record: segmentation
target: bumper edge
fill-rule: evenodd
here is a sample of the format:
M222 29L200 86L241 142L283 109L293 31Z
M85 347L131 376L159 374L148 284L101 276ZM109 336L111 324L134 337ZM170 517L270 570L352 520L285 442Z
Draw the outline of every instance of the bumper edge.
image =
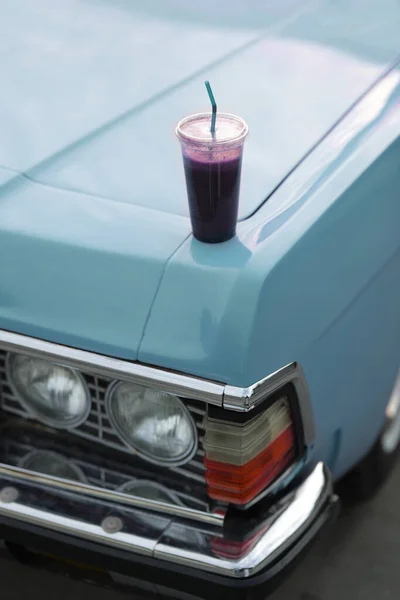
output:
M326 523L337 514L338 500L333 492L331 476L323 464L319 462L298 487L280 498L261 516L244 518L243 513L232 518L226 525L224 533L214 530L198 530L186 522L166 519L159 535L150 540L146 538L142 549L134 526L138 517L143 528L143 512L140 516L134 510L130 516L130 530L123 533L123 544L119 544L120 536L110 535L106 536L99 523L91 526L91 532L101 530L102 534L97 540L95 535L85 536L85 529L79 520L60 521L56 514L28 506L27 499L32 500L32 489L21 491L18 501L8 503L0 502L0 538L29 548L35 552L56 555L66 559L70 558L131 576L136 570L139 576L154 582L155 578L166 586L171 585L170 579L179 575L180 590L184 580L188 587L197 591L199 587L216 586L222 589L251 589L277 579L315 538ZM77 501L67 503L81 512L82 508ZM41 493L60 494L60 491L40 489ZM246 550L233 557L232 546L236 552L238 547ZM74 530L64 526L66 522L75 524ZM84 505L87 499L80 497L79 502ZM136 544L129 545L129 535ZM18 480L12 483L19 490ZM104 506L108 514L111 506Z
M0 537L7 540L12 540L12 546L23 551L16 557L21 561L53 572L52 561L45 558L38 564L30 559L37 555L55 555L64 560L78 562L125 576L127 581L132 580L131 590L140 592L151 585L157 597L173 597L179 599L213 600L217 597L223 600L264 600L267 595L273 592L298 564L321 533L336 519L339 509L339 503L337 497L333 495L324 504L315 519L301 537L271 564L254 576L242 579L237 579L203 572L183 565L167 563L150 557L133 555L132 553L114 548L110 548L82 539L77 539L55 531L46 531L36 526L19 522L8 518L0 517ZM92 582L102 586L101 581L97 582L91 577ZM87 582L87 576L83 573L82 580ZM12 553L15 559L15 549Z

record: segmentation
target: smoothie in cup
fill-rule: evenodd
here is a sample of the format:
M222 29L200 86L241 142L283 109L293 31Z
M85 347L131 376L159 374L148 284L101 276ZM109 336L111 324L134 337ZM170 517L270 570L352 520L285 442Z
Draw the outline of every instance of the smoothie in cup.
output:
M194 237L202 242L215 243L227 241L235 235L237 221L243 146L248 130L247 124L240 117L225 113L217 113L214 135L210 130L212 113L202 113L187 117L178 124L176 132L181 143L192 227Z

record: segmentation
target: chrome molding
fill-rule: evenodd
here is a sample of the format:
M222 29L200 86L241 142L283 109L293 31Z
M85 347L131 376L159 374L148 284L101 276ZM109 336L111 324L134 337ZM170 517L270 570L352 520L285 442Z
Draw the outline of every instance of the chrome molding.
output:
M197 510L212 515L216 509L226 506L215 502L207 496L205 481L188 485L188 481L167 469L160 471L138 469L130 462L121 461L121 456L110 456L105 462L104 455L97 453L95 448L91 451L85 446L69 445L65 437L54 436L52 432L45 432L33 425L10 421L6 418L4 423L0 425L0 465L14 467L28 471L83 483L93 487L116 492L122 492L142 499L149 497L154 500ZM163 489L162 495L145 494L149 484L152 488ZM60 471L53 471L53 456ZM45 462L36 462L37 458L44 458Z
M290 547L298 541L312 524L321 522L321 517L327 515L335 502L330 474L320 462L297 489L279 500L269 513L263 516L257 524L252 523L252 530L245 531L238 542L244 544L244 552L232 557L229 551L231 540L224 530L196 527L181 521L118 505L105 504L98 501L80 496L63 495L60 491L10 479L0 472L0 516L6 517L67 534L168 562L187 566L197 570L214 573L233 578L247 578L270 566ZM121 525L118 531L109 534L103 520L111 515L116 517ZM238 540L234 538L232 547L237 548Z
M103 377L114 378L151 386L156 389L218 405L228 410L249 412L287 383L292 383L296 390L302 423L304 445L309 446L314 442L315 432L312 410L307 387L301 367L298 363L290 364L250 386L244 388L205 381L185 375L154 368L71 348L0 330L0 348L7 351L20 352L57 361L63 364L83 370L88 370ZM225 509L214 514L198 511L184 507L182 511L170 505L166 508L155 502L153 508L166 514L179 514L185 510L188 519L222 524L226 513ZM120 493L96 488L91 485L80 491L98 497L115 499L119 495L120 501L142 508L149 506L149 502L144 503L143 499L130 497L122 498ZM55 478L41 476L43 481L59 487L74 485ZM294 464L284 475L285 481L296 475L304 462ZM270 486L250 504L256 502L264 496L279 489L281 478L274 485ZM21 469L22 477L26 479L39 476ZM7 465L0 466L7 469Z
M294 494L282 502L284 509L277 512L277 516L272 516L265 532L249 550L244 556L234 560L218 557L212 551L205 555L204 549L199 552L197 548L186 543L174 544L172 540L183 539L184 526L173 523L158 541L153 556L162 560L168 560L195 568L200 568L222 575L238 578L246 578L254 575L268 566L293 542L295 537L301 535L316 515L322 504L327 501L332 492L332 487L322 463L319 463L311 474Z
M304 431L304 440L306 444L311 444L315 436L313 416L307 385L300 365L296 361L247 387L238 387L161 369L93 353L2 330L0 330L0 348L8 351L24 353L29 355L57 361L61 364L93 373L98 375L125 381L130 381L169 393L223 407L228 410L247 412L254 408L280 387L290 382L294 384L298 396Z
M105 489L97 487L81 482L63 479L27 470L23 468L0 463L0 476L4 476L13 479L16 485L18 481L22 482L50 486L61 491L99 499L109 502L116 502L122 505L133 507L138 509L145 510L164 515L168 515L217 526L223 526L224 521L226 514L226 509L222 508L218 508L213 512L206 512L180 505L175 505L150 499L133 496L122 491Z
M223 408L241 412L249 412L284 385L288 383L292 383L296 390L303 425L304 437L304 442L307 446L313 442L315 435L315 428L311 404L308 389L303 372L299 363L294 362L279 370L248 387L244 388L226 385L224 389Z
M10 332L0 329L0 348L13 352L18 352L35 357L56 361L63 365L86 371L102 376L125 381L129 381L180 396L222 406L222 401L224 388L223 384L201 379L187 375L148 366L77 349L31 337Z
M117 382L103 375L99 376L80 371L89 389L90 397L90 412L87 420L77 427L67 430L73 435L102 446L128 454L132 456L137 456L137 452L123 441L111 423L106 407L106 398L109 391ZM0 396L0 408L10 415L14 415L29 420L34 419L32 412L22 405L18 397L14 392L9 380L9 375L7 369L7 357L11 354L0 347L0 388L2 388ZM197 443L197 450L191 459L189 454L184 461L168 466L168 469L185 478L205 485L204 475L205 469L203 462L204 452ZM207 409L207 403L185 398L183 402L188 409L192 419L196 426L196 435L197 439L203 435L203 419Z

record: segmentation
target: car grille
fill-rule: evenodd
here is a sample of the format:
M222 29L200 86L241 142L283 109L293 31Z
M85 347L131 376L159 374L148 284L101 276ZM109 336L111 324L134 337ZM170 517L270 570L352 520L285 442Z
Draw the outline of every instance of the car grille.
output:
M125 453L134 454L134 450L128 447L119 437L115 431L108 417L105 406L105 397L107 389L113 380L92 375L88 373L82 373L90 392L91 400L91 411L86 421L78 427L68 431L73 435ZM199 442L197 452L191 461L179 467L164 467L178 474L205 484L205 470L203 462L204 453L202 443L204 435L203 423L206 407L205 403L183 399L185 404L190 412L196 425ZM7 412L30 420L34 419L20 403L8 383L6 369L6 352L0 349L0 407ZM141 460L142 468L147 464L144 460Z
M62 457L77 468L82 475L82 482L94 487L112 491L120 491L123 486L129 483L154 482L150 477L146 478L143 474L139 475L131 465L112 460L106 461L94 453L92 455L75 447L68 447L68 457L66 453L66 444L57 436L50 438L27 427L23 428L11 425L10 429L2 429L0 437L0 461L12 466L21 467L27 458L38 453L38 447L45 453L50 451ZM205 493L198 489L196 494L190 493L186 486L174 484L167 480L163 480L158 477L156 481L171 493L177 499L175 503L204 512L210 512L211 504Z

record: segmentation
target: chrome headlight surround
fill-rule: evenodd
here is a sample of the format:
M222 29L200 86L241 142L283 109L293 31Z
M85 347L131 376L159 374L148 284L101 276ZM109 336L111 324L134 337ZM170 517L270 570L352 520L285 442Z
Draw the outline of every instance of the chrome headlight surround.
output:
M149 389L155 392L166 394L174 398L183 412L186 420L190 427L191 431L192 443L190 449L182 456L177 458L167 459L162 458L145 451L136 445L132 439L121 426L114 413L112 405L115 401L115 395L120 386L131 383L127 381L120 380L118 381L113 381L108 388L105 400L106 410L110 421L114 429L117 434L127 447L131 449L135 454L144 460L158 466L175 467L181 466L190 462L193 457L196 453L198 446L198 438L197 429L192 416L181 398L173 394L165 392L161 392L148 386L143 386L139 384L132 384L140 387Z
M17 399L25 410L35 419L43 424L57 429L66 430L74 429L78 427L87 420L91 410L91 399L87 384L83 376L78 370L55 361L39 357L32 357L28 354L21 352L8 352L6 358L6 375L8 383ZM12 372L12 362L13 358L18 356L32 358L32 360L38 360L49 364L54 367L59 367L72 374L81 385L84 392L86 405L84 410L75 418L66 423L61 423L60 420L44 415L38 410L36 410L31 401L28 399L27 394L24 395L16 384Z

